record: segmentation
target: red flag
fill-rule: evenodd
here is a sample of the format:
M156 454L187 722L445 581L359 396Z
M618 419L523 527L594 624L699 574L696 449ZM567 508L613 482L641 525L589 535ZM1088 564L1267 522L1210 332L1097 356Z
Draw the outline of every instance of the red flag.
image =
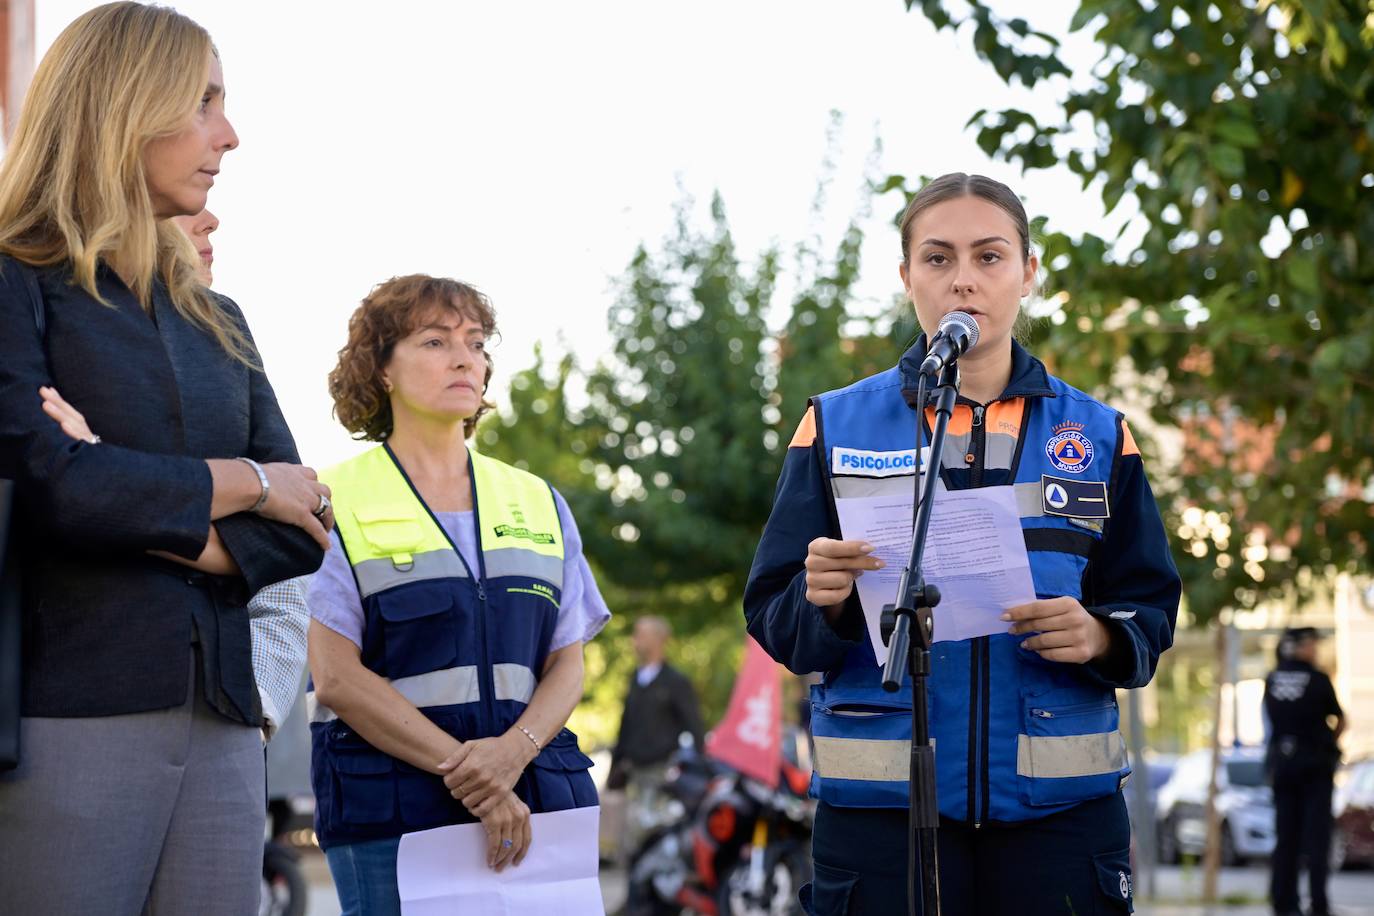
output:
M778 785L781 766L781 666L767 655L752 637L746 637L746 652L725 717L708 738L706 750L709 755L774 788Z

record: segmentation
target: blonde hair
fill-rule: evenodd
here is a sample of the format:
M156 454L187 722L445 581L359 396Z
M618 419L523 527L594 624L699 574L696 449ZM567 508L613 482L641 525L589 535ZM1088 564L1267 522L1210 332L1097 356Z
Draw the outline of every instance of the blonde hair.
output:
M155 277L161 277L176 308L186 319L210 332L224 349L239 361L255 366L256 356L242 328L199 281L199 258L188 238L171 221L157 219L148 190L142 155L149 141L178 133L187 126L205 90L207 69L215 49L206 30L172 9L132 2L115 2L90 10L64 29L40 63L25 98L15 133L0 169L0 251L34 267L69 263L76 283L105 305L96 283L101 260L119 267L142 306L150 307Z

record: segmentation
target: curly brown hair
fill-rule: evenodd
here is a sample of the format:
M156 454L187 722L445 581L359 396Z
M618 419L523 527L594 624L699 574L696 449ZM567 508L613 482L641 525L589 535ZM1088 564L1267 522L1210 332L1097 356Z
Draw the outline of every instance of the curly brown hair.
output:
M381 380L381 372L390 361L396 343L422 326L438 310L449 310L480 324L488 337L496 332L495 313L488 298L474 287L456 280L416 274L392 278L375 286L349 319L348 338L328 379L329 392L334 402L334 416L357 440L382 441L391 435L394 423L389 395ZM471 435L481 417L495 406L483 399L477 413L464 421L465 435ZM492 377L493 363L490 353L484 353L486 364L483 395Z

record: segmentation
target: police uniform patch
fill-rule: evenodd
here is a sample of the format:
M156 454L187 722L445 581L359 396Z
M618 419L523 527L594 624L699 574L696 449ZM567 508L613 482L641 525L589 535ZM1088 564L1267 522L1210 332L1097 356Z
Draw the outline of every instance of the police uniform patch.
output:
M1046 454L1055 468L1063 472L1076 474L1084 472L1091 464L1094 456L1094 447L1089 439L1082 434L1083 424L1070 421L1056 425L1052 430L1053 434L1046 446Z
M1110 512L1108 503L1106 482L1068 479L1042 475L1042 509L1045 514L1068 518L1075 522L1110 518ZM1094 530L1101 530L1101 524L1095 523L1081 526Z

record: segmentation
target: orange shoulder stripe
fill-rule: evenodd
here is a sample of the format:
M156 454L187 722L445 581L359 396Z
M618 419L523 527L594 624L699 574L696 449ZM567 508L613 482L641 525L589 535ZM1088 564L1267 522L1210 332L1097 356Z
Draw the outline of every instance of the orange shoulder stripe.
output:
M1125 420L1123 418L1122 423L1122 456L1137 455L1141 453Z
M789 448L808 448L814 443L816 436L816 424L813 406L808 406L807 410L795 432L793 437L789 444Z

